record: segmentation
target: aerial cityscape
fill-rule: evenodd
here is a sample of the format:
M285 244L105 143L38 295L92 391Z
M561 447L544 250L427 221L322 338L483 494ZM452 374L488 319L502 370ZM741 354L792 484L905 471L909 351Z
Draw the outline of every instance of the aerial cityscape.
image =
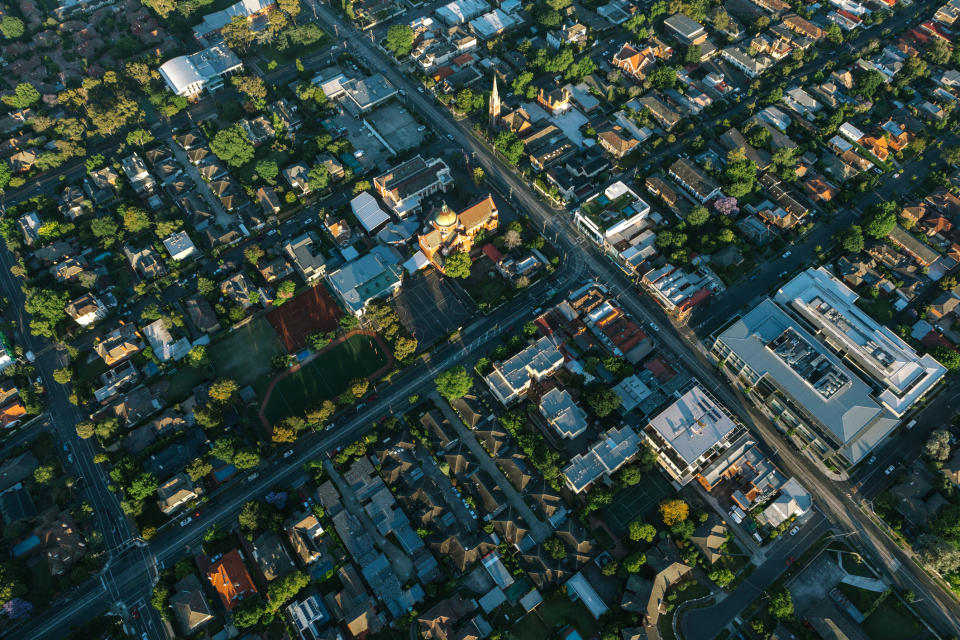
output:
M960 638L960 108L960 0L109 0L20 0L0 3L0 430L0 640L947 640Z

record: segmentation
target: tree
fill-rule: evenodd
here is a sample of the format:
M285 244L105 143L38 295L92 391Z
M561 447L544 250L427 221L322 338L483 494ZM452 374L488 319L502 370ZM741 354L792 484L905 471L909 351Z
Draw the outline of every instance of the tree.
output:
M656 529L652 524L645 523L641 520L633 520L629 526L629 536L632 541L641 541L649 543L653 541L656 535Z
M274 425L271 436L272 441L279 444L292 443L296 441L297 435L296 431L287 425L280 423L282 424Z
M635 552L625 557L623 563L623 565L627 572L632 573L638 573L641 569L643 565L645 565L647 560L645 554L641 552Z
M198 482L199 480L213 471L212 464L206 461L202 458L198 457L188 464L185 470L193 482Z
M112 439L116 434L119 429L119 423L118 418L114 417L105 419L97 423L94 428L95 435L103 442L106 442Z
M236 382L230 379L219 379L211 384L208 393L211 399L221 404L225 404L229 402L238 389Z
M254 451L246 449L237 452L234 456L233 463L238 470L245 470L253 468L259 465L261 460L260 456Z
M314 406L307 410L305 418L312 425L321 425L327 423L334 414L336 410L336 406L331 400L325 400L320 404Z
M664 501L659 507L662 519L667 526L672 526L687 519L689 512L689 505L683 500L678 498Z
M864 238L860 225L852 225L836 234L836 239L842 248L849 253L860 253L864 248Z
M960 146L950 146L952 147L947 147L942 150L942 156L946 162L953 166L960 165Z
M692 226L701 226L709 220L710 214L706 207L702 206L695 206L687 216L686 221Z
M248 598L241 603L233 612L233 621L235 626L239 629L245 629L258 625L265 612L263 602L258 598Z
M308 170L307 179L307 183L310 189L314 191L323 191L328 187L331 178L330 173L326 166L322 164L316 164Z
M0 166L0 193L4 192L9 184L12 178L12 172L11 168L8 163L2 163Z
M277 286L277 297L283 300L287 300L293 297L296 287L295 281L287 280Z
M922 562L929 568L942 574L952 573L960 569L960 551L952 543L937 536L929 534L922 534L918 538L914 548Z
M273 183L279 174L279 169L277 163L271 160L266 159L258 161L255 168L255 173L267 182Z
M726 163L722 176L725 184L725 191L729 196L740 198L752 192L756 177L756 165L748 159L743 148L738 148L729 150Z
M5 38L13 40L22 37L25 31L24 23L18 18L9 15L3 17L0 21L0 32Z
M622 401L619 395L612 388L599 388L590 392L585 396L588 404L594 413L601 418L608 416L619 407Z
M73 377L73 371L68 367L64 367L59 369L55 369L53 372L53 377L54 381L61 385L65 385L72 381Z
M671 67L664 65L660 65L651 72L647 78L653 88L660 90L671 89L677 84L677 75L676 70Z
M239 167L253 159L255 150L246 133L239 125L234 125L225 129L218 131L210 142L210 147L216 156L231 167Z
M944 429L937 429L932 431L923 446L923 451L926 456L935 461L943 462L949 458L951 450L950 439L950 433Z
M525 150L525 145L513 131L506 130L499 133L494 142L494 148L502 154L512 164L517 166Z
M246 247L243 252L245 260L254 267L256 267L261 259L265 254L264 248L257 244L251 244Z
M959 353L951 348L941 345L933 348L930 352L933 357L949 370L954 371L960 369L960 353Z
M28 615L33 611L33 606L30 602L18 597L7 601L3 606L4 613L11 619L17 619Z
M485 173L482 167L475 167L472 172L472 176L474 183L478 185L483 182L485 177Z
M150 227L150 218L146 211L138 207L126 206L122 208L122 212L124 227L132 233L137 233Z
M619 475L619 481L626 486L635 486L641 481L643 474L641 470L634 466L628 466L621 471Z
M448 277L465 279L469 277L471 272L472 264L469 254L463 251L456 251L448 255L444 263L444 272Z
M722 588L725 588L731 584L735 578L734 574L730 569L717 567L707 575L709 579Z
M36 468L33 473L33 478L36 483L43 485L49 484L56 476L56 468L52 465L41 465Z
M419 342L413 338L409 338L401 336L397 338L393 346L393 354L395 358L400 361L403 361L415 353Z
M794 612L794 607L791 594L789 590L785 588L782 590L771 594L768 607L769 614L778 620L783 620L791 617Z
M167 609L167 604L170 594L170 589L166 582L160 580L154 587L151 598L151 607L162 614L165 614Z
M278 0L277 6L292 18L296 18L301 11L301 7L300 0Z
M256 40L257 34L252 30L251 25L246 17L237 15L232 17L231 21L221 29L221 33L227 45L232 49L245 50Z
M545 551L554 559L559 560L566 558L567 554L567 550L562 540L556 536L552 536L543 541L542 545Z
M126 140L129 145L134 145L142 148L142 147L151 142L155 139L151 132L145 129L137 128L127 133Z
M463 366L457 365L437 375L434 381L438 392L450 402L460 398L467 394L472 386L473 379Z
M258 106L263 104L268 94L266 85L263 79L258 76L232 76L231 82L237 90L248 98L253 104Z
M86 439L93 437L95 425L90 421L82 421L77 423L76 427L76 432L79 438Z
M890 201L871 206L864 217L863 232L870 237L877 239L883 239L895 228L897 221L897 212L899 207L896 202Z
M140 474L131 482L126 492L132 500L139 501L143 500L152 495L159 487L159 483L153 473L147 471Z
M269 602L267 608L269 612L274 612L279 611L282 606L310 583L310 579L306 574L301 571L297 571L276 580L270 584L267 590Z
M510 228L504 235L503 238L504 247L509 250L515 249L521 246L523 241L520 232Z
M197 292L202 296L207 297L214 293L216 287L214 282L209 278L201 276L197 278Z
M16 109L26 109L39 101L41 96L37 89L28 83L20 83L15 87L13 95L3 96L3 102Z
M350 391L353 396L358 399L362 398L366 393L369 387L369 379L360 377L353 380L350 384Z
M395 24L388 28L385 41L385 48L392 52L396 58L400 58L409 55L413 47L414 39L414 31L408 24Z
M247 501L243 506L238 516L238 523L241 529L248 532L253 532L257 530L262 516L262 512L260 503L255 501Z

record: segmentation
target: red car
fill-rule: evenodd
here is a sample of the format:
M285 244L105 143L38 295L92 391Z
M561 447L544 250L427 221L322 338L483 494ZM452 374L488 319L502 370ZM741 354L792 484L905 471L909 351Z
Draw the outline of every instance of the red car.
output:
M131 614L133 618L133 619L138 620L140 617L139 608L135 607L131 609Z
M795 559L794 556L791 556L787 558L785 562L786 566L791 566Z

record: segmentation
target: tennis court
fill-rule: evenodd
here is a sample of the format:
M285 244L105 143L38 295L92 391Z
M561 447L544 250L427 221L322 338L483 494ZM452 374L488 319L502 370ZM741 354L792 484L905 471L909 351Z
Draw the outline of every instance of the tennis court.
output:
M343 312L321 282L280 306L267 313L267 318L288 351L292 353L306 347L306 336L319 332L328 332L337 328L339 319Z
M362 377L374 378L385 373L391 360L391 356L377 336L364 333L354 333L344 341L333 345L307 361L298 368L284 373L276 378L262 408L262 415L271 426L283 418L293 415L302 415L307 407L327 399L334 399L346 390L352 380Z
M626 488L617 494L613 502L602 510L601 516L611 529L618 535L622 536L627 533L630 522L639 517L648 522L653 522L656 518L654 514L660 502L668 496L674 493L673 487L658 471L654 470L645 475L639 484Z

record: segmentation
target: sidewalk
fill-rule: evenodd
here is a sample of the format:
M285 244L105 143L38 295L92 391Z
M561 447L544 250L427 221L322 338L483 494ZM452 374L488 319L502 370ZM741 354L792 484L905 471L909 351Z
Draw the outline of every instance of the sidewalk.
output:
M481 469L485 470L493 478L504 493L510 506L525 519L529 526L531 535L536 542L541 542L552 535L552 528L535 515L514 487L506 478L489 455L482 447L472 432L463 423L444 398L435 391L429 395L450 423L457 431L461 441L470 451Z

